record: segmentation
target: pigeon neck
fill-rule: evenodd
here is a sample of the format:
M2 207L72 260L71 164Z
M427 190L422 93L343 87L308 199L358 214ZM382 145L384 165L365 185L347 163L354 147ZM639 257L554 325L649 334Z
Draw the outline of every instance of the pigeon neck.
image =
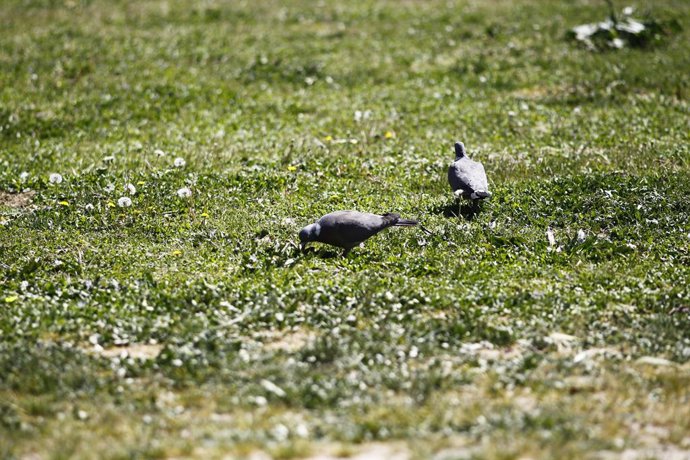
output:
M320 235L321 228L320 224L316 223L308 225L307 227L307 231L310 238L315 239Z
M465 148L463 143L459 142L457 142L454 147L455 147L456 160L458 160L466 156Z

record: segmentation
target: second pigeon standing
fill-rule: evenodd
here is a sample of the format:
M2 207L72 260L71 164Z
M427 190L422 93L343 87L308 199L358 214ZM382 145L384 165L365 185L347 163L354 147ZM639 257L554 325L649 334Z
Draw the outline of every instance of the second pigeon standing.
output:
M490 197L487 178L483 165L479 162L472 160L467 156L464 144L461 142L455 142L455 152L456 156L455 160L450 166L448 170L448 180L456 198L463 198L471 200L474 202Z

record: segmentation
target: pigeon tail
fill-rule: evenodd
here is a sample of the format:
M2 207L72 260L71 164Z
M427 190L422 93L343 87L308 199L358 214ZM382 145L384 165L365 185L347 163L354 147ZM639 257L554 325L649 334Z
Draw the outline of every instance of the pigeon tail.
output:
M458 141L459 142L456 142L454 147L455 147L456 160L462 158L466 156L466 152L464 144L462 142Z
M385 226L414 226L418 223L416 220L406 219L401 219L399 214L395 213L386 213L382 215L384 222Z

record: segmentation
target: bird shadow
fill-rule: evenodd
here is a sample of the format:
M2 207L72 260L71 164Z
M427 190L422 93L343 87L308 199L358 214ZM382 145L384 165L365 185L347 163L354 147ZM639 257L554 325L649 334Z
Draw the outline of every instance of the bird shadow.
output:
M342 257L342 251L334 251L323 248L308 247L300 253L302 257L317 257L323 259L332 259Z
M459 203L457 201L449 203L436 205L431 208L429 212L436 214L441 214L447 218L458 218L462 217L463 219L471 221L481 214L482 210L480 204L475 202L466 203L462 202Z

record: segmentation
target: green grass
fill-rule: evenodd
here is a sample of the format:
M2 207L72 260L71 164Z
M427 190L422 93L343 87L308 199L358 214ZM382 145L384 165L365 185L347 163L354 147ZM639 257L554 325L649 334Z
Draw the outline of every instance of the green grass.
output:
M564 39L567 28L606 17L606 2L488 1L239 2L56 0L7 0L0 4L0 345L0 458L75 458L246 457L261 450L276 458L299 458L322 452L349 455L375 448L396 449L409 458L594 458L629 450L643 458L690 452L690 224L689 71L690 5L682 0L637 3L639 14L678 20L684 29L653 48L593 54ZM300 254L296 247L298 229L338 208L397 213L421 220L432 236L416 229L390 229L341 259L330 247ZM459 214L445 178L456 138L485 165L494 195L475 215ZM132 198L131 208L116 205L123 195ZM176 195L183 186L193 190L191 199ZM60 173L65 180L51 185L49 174Z

